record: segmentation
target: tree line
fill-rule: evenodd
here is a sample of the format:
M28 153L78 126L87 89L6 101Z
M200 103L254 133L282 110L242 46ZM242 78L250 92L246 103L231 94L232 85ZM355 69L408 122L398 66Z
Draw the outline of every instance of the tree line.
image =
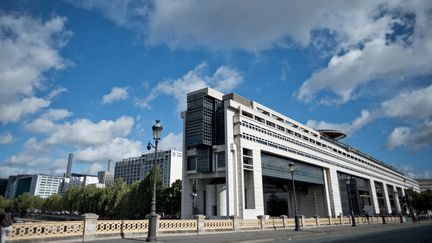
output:
M98 188L94 185L82 186L74 186L67 189L63 195L58 194L54 194L45 199L25 193L12 200L5 199L0 196L0 211L6 207L10 207L16 212L20 213L37 211L43 213L48 213L59 212L69 214L76 214L93 213L98 214L101 219L144 219L150 212L150 206L152 194L154 172L151 172L143 179L128 185L122 180L117 180L112 184L104 188ZM157 191L157 213L167 217L179 217L181 204L181 180L177 180L171 186L167 187L162 185L162 178L159 167L156 167Z

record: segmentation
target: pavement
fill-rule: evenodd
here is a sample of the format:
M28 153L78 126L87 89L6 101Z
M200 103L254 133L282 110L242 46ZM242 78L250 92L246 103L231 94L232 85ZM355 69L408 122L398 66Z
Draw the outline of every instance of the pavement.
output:
M403 232L401 231L413 232L420 227L428 232L432 232L432 222L422 222L414 224L412 223L396 224L379 224L359 225L353 228L351 225L305 228L300 231L294 231L292 228L283 230L250 231L242 232L208 232L199 235L195 234L179 234L175 235L171 234L161 235L158 236L158 242L195 243L218 243L225 242L227 243L244 242L254 243L263 242L332 242L332 240L340 240L336 242L351 242L342 239L352 237L365 237L372 234L378 234L391 235L385 233L390 231L397 232ZM132 242L145 242L147 236L139 235L127 235L121 239L101 239L93 242L121 243ZM418 242L432 242L432 233L429 241L415 241ZM404 242L406 241L400 240L396 242ZM370 242L366 240L365 242Z

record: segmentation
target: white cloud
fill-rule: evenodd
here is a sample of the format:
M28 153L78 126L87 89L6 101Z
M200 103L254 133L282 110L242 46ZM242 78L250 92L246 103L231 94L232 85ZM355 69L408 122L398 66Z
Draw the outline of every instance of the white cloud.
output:
M41 115L42 120L43 119L46 119L52 121L56 121L61 120L72 115L73 114L69 111L65 109L49 109L48 111Z
M243 80L241 73L234 69L224 66L219 67L212 76L206 76L207 63L203 63L195 67L195 69L190 71L181 78L173 81L170 80L159 83L150 93L146 98L137 102L137 105L144 108L150 108L150 102L162 94L173 96L177 102L177 111L181 111L186 109L186 97L188 92L207 87L211 87L216 89L221 92L227 92L237 87Z
M44 108L48 107L51 101L40 98L34 97L29 98L25 98L17 102L6 104L0 104L0 122L4 124L12 122L16 122L26 115L33 114Z
M141 20L147 16L149 9L149 1L135 0L112 0L108 1L102 0L64 0L67 2L75 6L88 10L93 10L99 12L106 18L112 21L118 25L126 28L130 28L134 29L138 28L142 25Z
M11 144L14 140L14 139L13 135L9 132L5 132L1 134L0 135L0 144Z
M160 149L175 149L179 151L182 151L183 149L183 133L176 134L172 133L169 133L168 135L162 138L159 145L160 147Z
M306 124L306 125L315 129L336 129L341 130L345 132L349 135L354 133L360 129L367 124L371 122L374 118L372 117L370 112L366 110L362 110L361 115L355 119L350 123L330 123L323 121L318 122L314 120L308 120Z
M102 97L102 104L108 104L118 100L123 100L128 98L128 90L127 88L113 87L110 93Z
M373 81L382 82L381 86L384 87L390 83L395 84L406 81L410 81L415 78L432 74L432 46L430 42L432 31L430 27L432 20L428 12L432 9L430 4L426 5L426 1L419 1L415 3L393 2L381 6L381 13L377 9L370 13L363 13L364 21L360 21L361 25L354 26L348 21L340 21L342 29L337 31L347 34L347 38L336 46L343 51L329 59L328 66L313 73L311 77L304 82L297 94L298 99L308 101L313 100L318 94L318 100L326 104L339 103L344 103L358 97L360 88ZM330 91L333 96L323 98L319 96L325 91ZM405 28L403 33L398 29ZM412 28L412 32L406 30Z
M402 117L406 118L415 119L427 118L432 116L432 85L425 88L403 93L393 98L382 103L379 112L381 116L388 117Z
M91 164L88 168L84 170L84 174L96 175L98 171L103 171L103 166L99 163L95 163Z
M393 149L397 147L404 146L413 149L428 148L432 147L432 121L426 121L419 126L414 128L404 127L396 127L387 139L386 147L389 149Z
M64 173L67 164L66 157L62 159L55 156L64 156L61 153L57 154L58 150L54 150L49 146L40 141L35 138L31 138L26 141L22 150L17 154L12 156L5 160L0 171L0 177L8 176L13 174L17 174L30 173L30 174L39 173L58 175Z
M102 120L96 123L94 123L87 119L80 119L76 120L72 123L68 122L54 126L54 129L46 140L47 144L68 144L78 146L85 146L100 145L108 143L114 138L127 136L130 132L134 124L134 119L127 116L123 116L114 121L106 120Z
M64 27L66 19L59 17L54 17L45 22L26 16L20 16L4 14L0 16L0 120L3 124L17 121L25 116L29 114L33 114L43 108L49 106L51 97L44 99L35 97L35 92L43 87L43 81L45 72L53 70L57 70L64 69L69 62L60 56L59 51L66 43L70 34Z
M351 134L359 130L364 126L378 119L391 118L396 118L400 119L407 118L411 120L420 120L432 117L432 85L428 86L428 87L402 93L390 99L383 102L382 103L379 108L371 112L364 110L362 111L360 116L355 119L350 123L332 123L323 121L309 120L306 125L316 129L339 129ZM405 138L410 137L405 134L411 133L411 128L405 127L395 129L389 139L388 146L392 148L398 146L398 143L405 144L406 142L398 139L402 137Z
M109 159L116 161L125 158L134 156L138 156L144 151L142 147L142 143L139 141L131 141L124 138L117 137L103 144L87 147L85 149L79 150L75 153L77 160L88 162L96 162L105 161Z

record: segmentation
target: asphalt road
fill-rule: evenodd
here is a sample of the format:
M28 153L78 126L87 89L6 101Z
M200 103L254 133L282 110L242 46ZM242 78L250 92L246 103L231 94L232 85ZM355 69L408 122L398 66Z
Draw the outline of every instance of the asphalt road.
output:
M279 242L314 243L382 243L432 243L432 224L414 227L402 228L389 230L385 230L377 232L363 232L357 233L353 232L349 234L345 234L339 235L332 234L324 236L313 236L302 239L283 239L271 241L272 242Z
M192 243L250 243L273 242L280 243L284 242L307 243L375 243L423 243L432 242L432 223L424 223L420 224L414 224L410 223L402 224L390 224L384 225L380 224L374 225L360 225L356 227L346 226L308 228L296 232L292 229L271 231L272 230L260 231L221 233L209 233L201 235L192 234L188 235L167 235L159 237L159 242ZM101 239L95 242L117 243L138 242L145 242L145 236L127 236L123 239Z

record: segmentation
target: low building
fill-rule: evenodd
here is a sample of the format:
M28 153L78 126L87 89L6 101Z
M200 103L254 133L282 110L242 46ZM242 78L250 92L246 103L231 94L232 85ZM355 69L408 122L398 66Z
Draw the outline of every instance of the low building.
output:
M58 193L60 188L63 177L40 174L36 174L32 175L23 175L11 176L9 177L6 196L11 199L15 198L22 194L27 192L35 196L39 196L43 198L47 198L53 194Z
M149 154L144 154L138 157L133 157L117 161L115 165L114 180L121 178L128 184L131 184L136 181L142 179L152 170L154 163L154 153L147 153ZM157 154L157 158L156 162L159 166L161 170L162 174L162 184L169 187L172 183L178 179L181 179L182 173L182 152L174 150L166 150L164 151L159 151Z
M61 193L63 193L69 188L73 186L83 186L94 185L99 188L104 188L105 186L104 184L100 183L99 184L99 180L98 176L92 175L83 174L75 173L71 173L69 177L65 177L63 180Z

